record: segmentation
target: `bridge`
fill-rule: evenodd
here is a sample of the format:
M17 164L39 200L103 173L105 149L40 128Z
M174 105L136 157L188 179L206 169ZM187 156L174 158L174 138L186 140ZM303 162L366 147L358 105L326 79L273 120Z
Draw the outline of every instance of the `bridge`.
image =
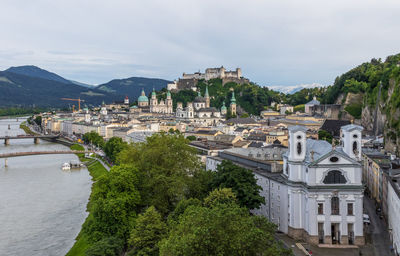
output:
M8 158L13 157L28 156L35 155L39 155L58 154L70 154L89 153L96 153L93 151L76 151L67 150L63 151L40 151L22 152L16 152L10 153L0 154L0 158L4 158L5 160L5 167L8 167Z
M39 139L56 139L60 136L58 135L18 135L16 136L4 136L0 137L0 140L4 140L4 143L5 145L9 145L11 139L34 139L34 143L37 144L39 143Z
M63 151L40 151L22 152L16 152L10 153L0 154L0 158L6 158L23 156L38 155L58 154L70 154L89 153L96 153L93 151L76 151L67 150Z

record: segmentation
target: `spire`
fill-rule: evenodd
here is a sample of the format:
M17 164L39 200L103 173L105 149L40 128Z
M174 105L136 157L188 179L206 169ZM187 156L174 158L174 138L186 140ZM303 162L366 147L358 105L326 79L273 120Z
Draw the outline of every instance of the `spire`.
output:
M205 97L209 97L208 89L208 85L206 86Z
M152 97L154 96L155 98L156 94L155 89L153 86Z
M141 96L146 96L145 93L144 88L142 88Z
M198 93L198 97L201 97L201 93L199 88Z
M171 94L169 89L167 92L167 97L171 97Z
M232 92L231 103L235 103L236 104L235 94L233 90Z

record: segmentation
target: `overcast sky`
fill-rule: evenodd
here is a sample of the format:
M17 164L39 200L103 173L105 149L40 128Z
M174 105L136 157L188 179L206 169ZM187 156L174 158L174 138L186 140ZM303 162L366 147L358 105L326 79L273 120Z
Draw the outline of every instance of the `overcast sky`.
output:
M250 0L200 0L196 1L186 0L124 0L2 0L0 16L0 70L19 65L34 65L58 73L66 78L93 84L100 84L115 78L124 78L134 76L155 77L173 80L179 77L183 72L190 73L210 67L218 67L222 65L228 69L242 68L244 76L261 85L280 85L287 86L316 83L327 85L333 83L335 77L355 66L374 57L381 58L400 52L400 1L340 0L331 1L277 0L272 1Z

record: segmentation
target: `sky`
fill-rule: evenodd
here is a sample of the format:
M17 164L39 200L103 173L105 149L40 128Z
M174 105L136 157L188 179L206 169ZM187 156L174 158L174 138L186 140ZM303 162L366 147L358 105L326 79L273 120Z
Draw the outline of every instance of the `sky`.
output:
M372 58L383 58L400 52L400 0L337 0L333 1L317 0L246 0L111 0L2 0L0 20L0 71L18 65L35 65L70 79L91 84L101 84L117 78L125 78L135 76L154 77L172 80L179 78L183 72L192 73L206 68L223 66L228 70L240 67L244 76L262 86L293 86L303 84L332 84L335 77Z

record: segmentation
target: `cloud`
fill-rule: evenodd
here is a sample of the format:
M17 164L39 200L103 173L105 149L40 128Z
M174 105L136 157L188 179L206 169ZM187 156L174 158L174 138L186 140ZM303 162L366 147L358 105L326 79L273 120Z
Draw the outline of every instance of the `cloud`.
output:
M4 0L2 4L0 50L0 68L5 69L11 66L33 64L75 80L92 83L101 83L116 77L153 76L174 80L184 72L192 72L210 67L223 65L231 69L241 67L245 76L262 85L280 84L285 86L314 83L331 84L336 76L361 63L375 57L384 57L399 52L400 35L397 31L400 24L398 17L400 1L345 0L331 1L310 0L298 1L294 0L270 1L254 0L250 1L228 0L213 1L209 0L175 1L150 0L146 1L132 0L97 1L59 0L16 1Z

